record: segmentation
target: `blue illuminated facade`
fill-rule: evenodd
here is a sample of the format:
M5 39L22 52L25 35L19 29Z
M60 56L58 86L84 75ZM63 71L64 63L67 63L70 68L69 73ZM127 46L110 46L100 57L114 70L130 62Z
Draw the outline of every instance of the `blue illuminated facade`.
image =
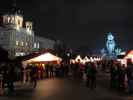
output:
M121 53L121 49L119 48L117 48L116 43L114 39L114 37L112 33L113 32L108 32L110 33L107 33L106 43L106 47L101 50L102 56L104 59L115 59L117 56L118 55Z

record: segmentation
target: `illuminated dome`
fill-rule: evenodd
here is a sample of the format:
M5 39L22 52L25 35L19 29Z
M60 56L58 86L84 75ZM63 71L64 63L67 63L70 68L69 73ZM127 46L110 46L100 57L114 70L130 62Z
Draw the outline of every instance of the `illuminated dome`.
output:
M19 27L20 29L23 25L23 19L22 10L19 9L21 8L17 8L16 5L16 1L14 1L13 5L12 5L8 11L8 12L3 15L3 25L9 28L13 28L19 30Z
M114 38L114 37L111 32L109 32L107 38L107 40L113 40Z

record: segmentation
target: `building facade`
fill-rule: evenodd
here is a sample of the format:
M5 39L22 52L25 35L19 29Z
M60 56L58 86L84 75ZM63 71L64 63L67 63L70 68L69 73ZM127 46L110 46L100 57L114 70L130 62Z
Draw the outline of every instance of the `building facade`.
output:
M23 16L19 13L16 11L15 12L9 13L2 15L2 19L1 22L2 20L1 24L2 23L0 27L0 46L4 48L4 49L8 51L10 59L11 58L12 58L16 56L22 56L30 53L31 52L32 52L34 40L34 32L32 28L32 22L28 21L24 23L23 18Z
M15 11L2 15L2 20L0 20L1 25L0 26L0 46L6 50L8 51L9 57L9 58L13 58L17 56L23 56L32 53L32 52L44 49L53 49L55 42L54 40L53 40L38 36L35 36L33 29L33 26L31 21L24 21L23 16L20 12L20 10L15 10Z
M108 32L107 34L106 41L106 47L101 50L102 58L107 60L116 59L118 54L119 56L122 50L121 49L117 47L117 45L115 41L115 38L112 32Z
M38 36L35 36L34 39L34 50L38 50L39 48L39 50L48 49L54 49L55 41L50 39Z

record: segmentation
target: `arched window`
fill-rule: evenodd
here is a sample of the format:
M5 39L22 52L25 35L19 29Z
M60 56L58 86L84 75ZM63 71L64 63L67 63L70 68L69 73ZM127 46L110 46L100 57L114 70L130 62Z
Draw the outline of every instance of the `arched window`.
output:
M8 23L12 22L11 21L11 18L9 16L8 18Z
M19 41L16 41L16 45L18 46L19 45Z
M18 18L18 24L20 27L20 20Z
M15 19L13 15L11 18L11 23L14 24Z

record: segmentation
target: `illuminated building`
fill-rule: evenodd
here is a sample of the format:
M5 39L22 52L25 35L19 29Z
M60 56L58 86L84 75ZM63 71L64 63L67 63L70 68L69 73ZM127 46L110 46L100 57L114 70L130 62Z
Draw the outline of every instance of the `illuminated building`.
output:
M9 55L10 58L14 58L16 56L21 56L26 55L35 51L46 48L53 49L54 43L54 41L49 39L37 36L36 37L33 30L33 26L31 21L24 21L24 19L20 9L18 9L15 7L17 6L13 7L11 11L7 13L2 15L2 20L0 20L1 25L0 28L0 46L6 50L8 51Z
M106 43L106 47L101 50L102 55L104 59L115 59L117 56L118 55L121 53L121 49L117 47L116 46L116 42L115 42L113 34L110 32L108 33L107 34Z
M32 52L34 39L34 31L32 29L32 22L28 21L24 22L23 17L20 12L21 11L16 9L14 10L13 8L12 12L7 13L3 15L2 16L2 23L1 21L2 25L0 27L0 46L1 46L8 51L9 55L10 58L11 56L11 58L16 56L25 55L31 52Z
M34 39L34 50L39 50L37 49L43 50L44 48L47 49L54 49L55 41L50 39L38 36L35 36Z

